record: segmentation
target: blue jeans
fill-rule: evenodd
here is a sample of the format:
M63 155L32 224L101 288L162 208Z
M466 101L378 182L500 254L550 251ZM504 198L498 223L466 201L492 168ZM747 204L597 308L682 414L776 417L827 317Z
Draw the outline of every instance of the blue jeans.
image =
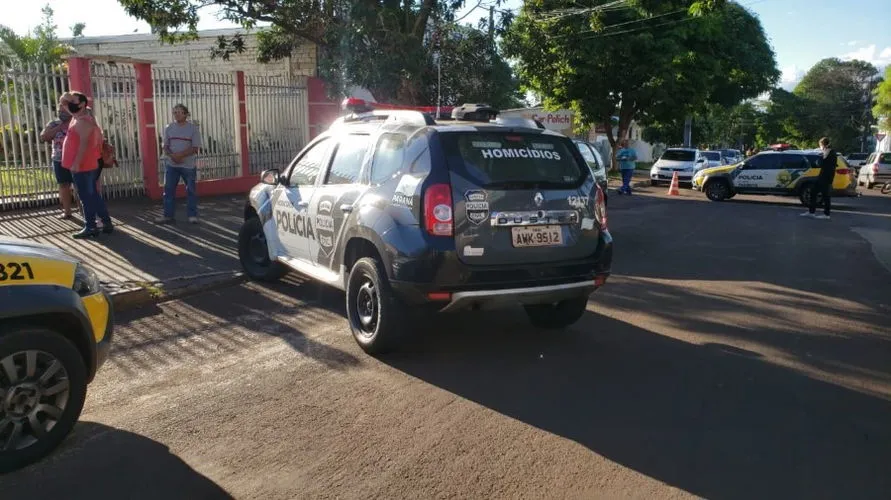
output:
M624 169L620 170L622 178L622 186L619 191L626 192L631 192L631 188L630 183L632 179L634 170L632 169Z
M97 185L99 170L94 168L94 170L83 172L77 172L72 174L74 184L81 202L85 229L90 230L96 229L96 221L97 215L107 227L111 225L111 220L104 200L98 190Z
M164 202L163 209L165 218L173 218L175 213L175 196L180 177L185 185L187 196L187 217L198 217L198 200L196 192L197 170L196 168L175 167L168 164L165 171Z

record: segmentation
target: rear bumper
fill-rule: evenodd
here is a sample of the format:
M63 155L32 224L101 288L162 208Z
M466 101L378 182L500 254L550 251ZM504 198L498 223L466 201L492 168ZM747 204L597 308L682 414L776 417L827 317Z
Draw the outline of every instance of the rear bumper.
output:
M523 304L533 304L550 303L585 295L589 295L599 287L590 280L579 282L545 286L494 290L468 291L452 294L451 299L440 311L445 312L462 310L480 306L495 307L518 303Z
M455 279L422 282L391 280L390 284L397 296L408 305L428 305L450 311L479 306L500 305L518 302L528 304L553 302L581 295L588 295L604 284L611 272L613 245L612 237L608 231L602 231L597 250L592 258L575 262L559 262L530 266L494 266L490 268L464 268L459 270L449 266L449 275ZM457 261L457 256L441 256L441 262L446 260ZM450 294L434 299L430 299L430 294Z

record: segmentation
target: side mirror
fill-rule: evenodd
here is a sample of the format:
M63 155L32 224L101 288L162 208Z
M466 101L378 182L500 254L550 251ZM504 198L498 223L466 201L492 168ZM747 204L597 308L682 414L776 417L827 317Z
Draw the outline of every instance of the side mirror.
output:
M274 186L279 184L281 174L278 169L270 169L262 172L260 178L260 182L264 184Z

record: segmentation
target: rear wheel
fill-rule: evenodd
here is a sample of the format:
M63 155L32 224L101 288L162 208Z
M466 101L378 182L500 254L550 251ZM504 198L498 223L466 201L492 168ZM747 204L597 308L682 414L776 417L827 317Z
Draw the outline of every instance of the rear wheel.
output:
M709 181L704 187L704 191L708 199L712 201L723 201L732 197L731 191L728 182L722 179Z
M537 304L524 306L527 315L531 323L536 327L548 329L561 329L570 326L579 320L583 315L586 310L588 300L588 296L583 296L575 298L568 299L552 304Z
M275 262L270 259L265 235L261 221L256 217L251 217L244 222L239 233L238 245L239 259L244 270L249 278L260 281L276 281L286 275L288 270L282 263Z
M0 473L11 471L37 461L57 447L70 432L80 415L86 395L87 377L85 362L77 348L62 335L48 329L22 326L0 333Z
M802 186L799 193L800 202L805 206L810 206L810 197L813 184L809 183ZM817 206L822 208L823 204L823 194L819 192L817 194Z
M355 340L367 354L381 354L393 349L404 335L408 311L393 293L381 264L377 259L366 257L357 261L351 269L347 284L346 299L347 318Z

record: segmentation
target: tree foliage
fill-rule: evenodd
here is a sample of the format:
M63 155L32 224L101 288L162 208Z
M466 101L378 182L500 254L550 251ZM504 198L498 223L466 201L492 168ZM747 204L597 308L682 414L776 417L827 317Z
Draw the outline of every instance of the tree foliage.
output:
M57 26L54 21L54 10L47 4L41 9L42 15L41 23L29 34L22 36L17 34L10 28L0 23L0 62L11 62L16 61L24 63L53 64L60 62L62 57L70 51L70 47L60 42L56 34Z
M800 143L815 146L820 137L827 136L838 149L846 151L860 151L861 137L873 123L871 108L873 103L872 88L879 71L871 64L860 60L842 61L836 58L826 58L814 65L805 75L792 93L800 100L794 103L791 114L786 116L790 131Z
M679 0L629 0L624 6L603 8L603 0L529 0L505 36L506 54L517 59L520 79L526 88L544 96L545 105L552 108L573 108L587 123L608 123L613 115L618 117L618 137L608 134L611 145L624 138L632 119L647 125L658 123L669 124L692 112L703 111L707 103L731 106L770 89L779 77L774 55L758 19L738 4L731 2L694 2Z
M360 85L371 90L378 99L409 104L429 104L429 76L438 40L445 40L447 32L453 32L456 11L464 6L465 0L252 0L118 0L129 14L149 23L153 31L166 41L172 42L194 38L202 9L218 9L222 17L250 29L263 22L271 25L259 33L260 61L269 61L285 57L306 40L313 42L319 47L319 74L331 85L333 93L339 93L352 84ZM220 39L216 53L224 57L231 53L245 50L242 37ZM489 66L473 68L478 71L500 74L504 62L495 56L485 59ZM501 33L511 18L510 12L500 11L497 17L497 33Z
M872 111L874 116L877 120L880 127L884 130L891 130L891 66L888 66L885 70L883 81L877 85L875 92L875 104Z
M692 144L702 148L718 149L723 148L733 148L743 150L756 144L759 127L759 119L762 114L752 102L748 101L729 107L716 104L708 104L701 110L695 113L692 118ZM643 137L647 142L680 145L683 141L684 116L677 116L667 121L654 122L643 129Z

